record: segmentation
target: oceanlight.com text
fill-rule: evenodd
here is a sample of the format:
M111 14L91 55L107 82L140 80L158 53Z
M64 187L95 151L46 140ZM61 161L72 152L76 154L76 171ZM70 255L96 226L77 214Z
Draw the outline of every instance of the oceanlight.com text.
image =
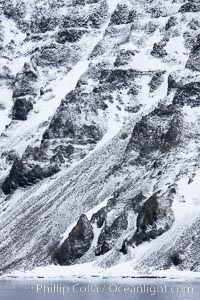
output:
M167 285L161 285L139 284L141 285L124 284L122 285L114 283L96 284L90 284L76 283L72 284L58 283L47 284L39 283L36 287L37 293L42 294L59 294L66 295L70 293L83 294L87 294L85 293L92 294L108 293L115 294L147 294L153 296L157 294L163 294L167 293L176 294L193 294L193 287L184 285L173 285L175 286Z

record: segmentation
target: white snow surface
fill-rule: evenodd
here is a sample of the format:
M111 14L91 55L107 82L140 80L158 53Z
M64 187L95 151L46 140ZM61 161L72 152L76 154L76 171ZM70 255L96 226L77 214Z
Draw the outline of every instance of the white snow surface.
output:
M187 218L187 216L191 214L196 212L196 210L200 208L199 186L200 182L200 174L198 174L193 178L192 182L190 182L188 177L182 177L178 183L178 195L173 203L172 208L174 212L175 216L176 221L177 220L181 219L185 221Z
M45 278L46 279L66 279L68 280L74 278L85 278L89 279L93 277L101 279L110 278L128 278L135 278L144 277L144 274L137 271L134 271L132 267L129 262L125 262L113 267L106 270L95 266L91 263L80 264L71 266L64 267L52 265L45 267L39 267L31 271L22 272L18 271L13 272L2 276L0 278L4 279L8 278L29 279ZM145 276L148 277L154 277L170 279L170 280L175 279L185 280L200 279L200 272L184 271L180 271L173 267L167 270L153 271Z

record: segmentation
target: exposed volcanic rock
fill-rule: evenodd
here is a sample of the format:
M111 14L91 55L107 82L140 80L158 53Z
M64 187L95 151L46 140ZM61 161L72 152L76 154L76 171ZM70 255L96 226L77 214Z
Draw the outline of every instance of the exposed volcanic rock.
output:
M112 224L110 226L106 225L104 227L102 230L100 235L99 236L97 246L95 253L98 256L104 254L110 250L111 249L112 249L116 241L123 233L127 228L128 226L128 222L127 217L128 219L128 213L124 211L120 216L116 218Z
M59 32L56 39L57 43L59 43L63 44L67 42L69 42L71 43L79 41L86 31L84 30L70 29L66 29L64 30Z
M184 85L178 88L177 90L174 98L173 101L174 104L178 104L182 106L187 105L191 106L192 107L196 107L200 106L200 83L198 82L191 82L189 83Z
M173 16L169 18L166 24L165 29L166 30L168 30L173 27L177 25L177 18Z
M68 47L63 47L62 45L51 43L51 44L43 46L40 52L36 53L34 59L37 65L42 67L49 66L57 67L60 66L65 65L71 61L75 61L76 63L75 54L71 53L70 48Z
M136 12L134 10L130 10L130 7L125 4L118 4L116 9L112 15L110 20L111 24L116 25L127 24L133 22L136 16Z
M162 42L156 43L153 45L153 50L151 51L151 55L157 58L162 58L168 55L167 54L167 53L165 49L166 43L165 41L160 41Z
M116 67L123 66L123 65L127 65L129 64L131 59L135 56L135 51L133 50L121 50L119 54L116 59L115 64Z
M154 239L165 232L166 231L172 226L174 220L173 215L169 214L167 216L167 212L159 207L159 197L162 197L159 192L157 192L148 199L144 204L137 218L137 228L136 232L133 237L129 242L130 243L138 245L145 241L150 241L148 240ZM171 214L173 212L171 211L170 211Z
M191 0L182 5L179 11L179 12L183 13L192 12L199 12L200 10L200 4L198 0L196 1Z
M182 116L180 110L174 105L172 104L168 106L161 105L148 115L143 117L135 126L133 130L132 136L129 143L128 149L133 149L139 152L139 155L138 159L145 157L149 157L153 151L160 150L161 152L168 151L173 147L177 146L181 141L181 132Z
M69 2L58 1L58 3L43 0L38 6L31 2L29 9L30 14L26 21L29 22L30 30L25 30L26 36L24 33L25 44L37 44L34 49L30 51L31 58L29 63L25 63L23 69L17 73L14 83L13 96L12 119L26 121L29 113L33 109L32 118L36 118L43 101L48 111L49 105L47 102L53 98L51 82L56 86L57 68L62 68L59 75L62 79L78 61L88 52L93 49L92 44L88 46L87 38L93 39L92 36L96 38L101 32L101 27L106 21L109 15L108 6L105 0L95 1L87 1L87 3ZM93 100L89 94L85 92L83 87L71 93L61 103L52 119L48 128L46 127L42 134L43 138L40 144L40 153L46 151L45 160L43 157L37 156L33 162L31 159L33 152L38 153L38 147L33 147L25 149L22 160L24 165L26 165L29 173L34 173L34 179L28 179L30 185L55 173L47 170L58 170L58 166L64 165L69 166L72 162L83 158L95 145L102 137L105 130L96 119L98 109L105 109L106 105L99 97L92 104ZM24 10L23 14L17 12L20 6L18 1L15 7L12 2L6 4L4 13L8 17L21 29L21 24L28 12ZM47 4L47 13L44 14L42 8L45 3ZM15 182L14 189L18 186L27 186L19 182ZM4 182L8 183L11 179L9 174ZM6 193L14 188L2 188ZM79 27L84 27L81 20L85 19L85 29ZM58 18L58 11L61 10L62 16ZM88 101L88 106L84 108L84 104ZM35 173L35 168L40 171ZM18 15L15 17L14 11ZM85 118L81 115L86 114ZM72 144L76 144L75 148ZM36 181L36 177L38 173L38 177ZM50 35L47 33L51 31Z
M175 76L173 75L175 74L169 74L168 79L168 94L171 92L177 91L176 90L180 85L180 83L178 83Z
M178 266L179 265L184 261L185 257L182 253L175 253L172 257L172 261L175 266Z
M115 207L116 202L116 198L114 197L109 199L107 205L104 207L103 207L94 214L92 216L91 220L90 220L92 224L94 224L96 223L97 228L102 228L103 225L105 225L105 221L106 223L108 213Z
M164 72L157 72L152 78L152 79L149 84L150 90L150 92L154 92L160 87L164 80L164 76L162 76L166 73Z
M68 138L74 140L74 142L79 142L84 144L91 143L95 143L102 138L102 132L101 128L93 122L89 123L86 119L85 124L79 121L81 114L81 110L79 106L79 94L76 92L71 92L62 103L51 122L49 127L47 131L43 134L43 140L57 138ZM83 101L85 101L85 98L89 95L83 95ZM76 114L72 114L72 110L74 110Z
M136 98L139 94L141 88L138 84L138 79L144 77L149 78L150 92L154 86L155 90L161 83L157 78L158 72L151 72L143 73L139 71L130 69L125 70L121 69L116 69L112 70L101 68L94 69L92 65L86 73L78 81L75 89L66 95L65 99L63 99L48 127L43 134L40 146L42 152L48 153L44 161L40 156L35 158L34 162L29 159L29 152L30 148L27 149L23 156L29 166L30 171L36 165L43 169L54 168L54 163L58 166L69 166L73 161L83 159L92 148L102 139L106 129L106 124L108 121L109 105L113 104L115 97L120 104L116 106L119 111L123 108L127 115L138 112L141 108ZM93 74L95 83L92 89L88 92L86 83L88 78ZM116 91L122 93L126 93L130 101L124 103L121 99L120 94L112 96ZM74 151L68 150L72 153L66 153L66 147L72 147ZM18 109L18 114L22 115L21 110ZM38 150L33 148L30 153ZM24 110L22 118L25 113L25 109L23 105ZM37 181L29 181L33 184ZM37 180L45 177L41 176Z
M13 191L17 189L17 187L22 187L24 188L31 185L35 183L39 180L49 177L59 171L59 169L56 165L54 166L50 166L42 169L39 165L30 166L26 164L23 163L23 160L20 160L16 159L13 164L9 174L7 178L5 180L2 186L2 189L5 194L8 194Z
M56 252L54 255L54 258L59 264L64 265L69 265L75 263L77 259L83 256L89 249L91 245L92 241L94 237L93 229L89 221L85 215L81 215L76 225L70 233L68 237Z
M194 71L200 71L200 36L198 35L195 40L194 43L194 45L192 49L188 60L186 66L186 68L188 68Z
M12 111L12 118L16 120L26 120L27 118L28 113L33 109L33 103L32 103L35 99L37 95L38 92L37 87L37 82L38 78L36 70L30 65L32 64L25 63L24 67L23 67L22 71L17 74L14 87L13 94L14 105Z
M96 225L98 228L102 228L101 232L100 232L95 250L95 255L99 256L104 254L115 248L116 244L122 245L122 239L123 241L128 231L128 227L131 228L133 224L131 224L130 220L132 216L136 216L141 209L142 205L144 202L145 198L142 192L134 197L129 199L124 203L121 200L120 191L114 193L113 197L110 198L106 206L101 208L97 213L93 214L91 219L91 223ZM119 207L123 208L122 214L119 214ZM133 231L135 229L133 225Z
M95 2L90 1L86 3L86 5L79 5L81 4L76 2L72 4L77 8L75 9L72 7L71 10L69 10L67 15L64 18L63 23L63 27L87 27L98 28L102 25L101 24L105 22L108 12L108 8L107 4L105 0L99 0ZM90 7L89 11L89 15L87 10L87 8L86 10L87 4ZM80 10L81 12L82 13L78 14L77 14Z
M29 95L34 97L38 94L37 93L35 89L35 84L37 81L37 77L36 70L33 69L31 65L26 63L23 68L22 72L18 73L16 77L15 85L13 93L13 98L23 97L27 95Z
M17 98L14 103L14 105L12 111L12 119L15 120L23 120L23 121L27 120L27 116L29 112L33 109L33 105L31 101L24 98Z

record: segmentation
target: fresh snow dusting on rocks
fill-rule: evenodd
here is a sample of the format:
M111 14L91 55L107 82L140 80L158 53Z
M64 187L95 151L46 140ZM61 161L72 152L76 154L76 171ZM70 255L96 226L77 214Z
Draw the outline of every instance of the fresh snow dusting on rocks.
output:
M1 18L0 25L0 275L58 277L79 275L88 276L137 276L141 275L198 277L200 270L200 197L199 193L200 171L200 25L199 17L200 4L198 0L153 1L137 0L28 0L8 0L2 2L0 9Z

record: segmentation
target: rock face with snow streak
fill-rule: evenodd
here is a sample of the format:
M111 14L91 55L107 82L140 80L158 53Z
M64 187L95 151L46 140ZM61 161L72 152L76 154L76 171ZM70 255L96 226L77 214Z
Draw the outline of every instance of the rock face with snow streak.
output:
M138 215L137 220L137 229L131 241L131 243L136 243L134 244L138 245L145 241L150 241L148 240L154 239L160 235L161 235L171 227L173 222L173 217L170 216L174 214L171 210L169 216L169 218L167 218L167 214L166 210L161 211L160 206L159 208L159 192L157 192L148 199L144 204ZM158 227L158 220L161 222L162 226ZM161 195L160 195L161 198L163 196Z
M200 35L198 35L194 41L194 44L190 54L189 58L187 62L186 67L194 71L199 71L200 69Z
M199 262L199 225L200 203L198 184L200 176L199 150L200 144L200 76L199 72L200 42L199 1L168 0L164 2L159 0L147 1L131 0L116 1L106 0L42 0L16 1L8 0L1 9L0 40L0 181L0 271L4 273L17 269L24 270L53 263L63 265L87 262L106 268L116 265L122 261L129 262L133 269L145 272L158 269L167 269L173 266L180 270L200 271Z
M68 237L63 243L60 248L56 251L55 255L55 259L59 264L64 265L69 265L75 262L79 258L83 256L90 248L94 237L93 229L89 221L85 215L81 215L76 225L70 233Z

